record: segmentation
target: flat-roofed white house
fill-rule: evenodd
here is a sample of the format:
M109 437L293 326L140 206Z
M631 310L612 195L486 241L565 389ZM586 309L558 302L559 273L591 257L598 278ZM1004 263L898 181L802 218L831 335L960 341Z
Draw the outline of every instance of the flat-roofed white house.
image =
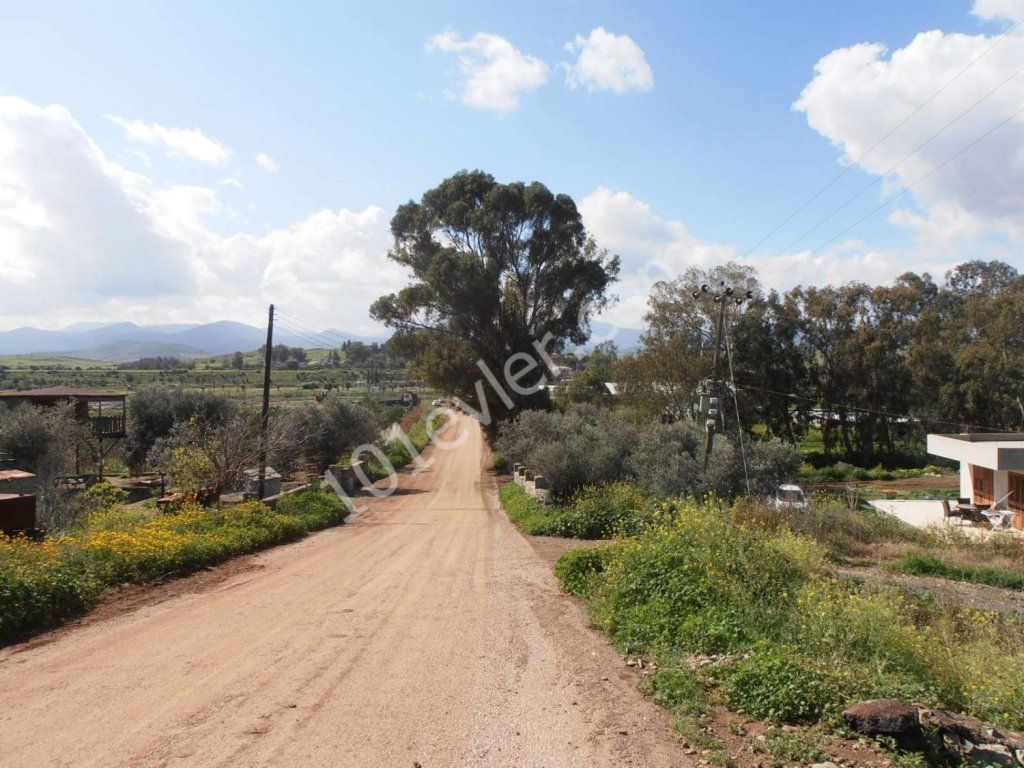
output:
M995 505L1017 512L1013 520L1013 527L1024 529L1024 433L1005 433L929 434L927 438L927 453L960 462L960 500L979 507Z

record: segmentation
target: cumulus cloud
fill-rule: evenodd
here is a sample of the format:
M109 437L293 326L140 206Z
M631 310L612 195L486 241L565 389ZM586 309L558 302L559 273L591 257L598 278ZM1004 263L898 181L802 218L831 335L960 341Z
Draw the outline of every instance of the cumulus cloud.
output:
M653 73L641 48L627 35L616 35L598 26L590 32L588 36L577 35L574 42L567 43L565 47L567 51L576 55L576 60L573 64L563 63L566 73L566 84L573 89L583 87L589 91L610 90L618 94L651 90L654 84Z
M912 197L920 211L896 211L890 220L910 226L915 232L936 242L941 232L965 239L996 233L1018 240L1024 237L1024 115L1020 111L1024 98L1024 72L1018 73L1024 60L1024 36L1012 34L996 42L993 36L922 32L904 47L890 53L879 43L864 43L834 50L816 63L813 77L793 107L806 115L807 123L839 148L846 163L856 162L864 171L883 178L889 192L913 184ZM1000 17L1020 11L1021 2L984 0L975 6L975 13ZM876 141L952 80L937 97L873 150ZM956 154L1009 117L1011 121L951 161Z
M40 107L18 98L0 98L0 249L5 267L0 273L0 328L33 323L53 326L80 320L126 319L141 322L206 321L228 318L258 323L270 301L316 325L366 333L380 330L366 315L370 302L404 282L404 272L385 257L390 241L387 213L381 208L314 212L291 226L261 235L242 233L224 236L209 228L207 219L224 211L215 191L200 186L162 186L111 161L63 106Z
M454 32L446 31L432 37L427 44L427 50L456 54L461 82L457 97L467 106L504 113L511 112L518 107L520 94L538 88L547 81L548 65L540 59L522 52L502 36L481 32L468 39L464 39Z
M619 327L641 328L651 288L656 281L675 279L691 266L710 267L735 259L756 268L761 282L769 288L784 290L800 285L838 284L853 280L875 283L889 281L910 268L942 275L957 259L944 260L937 254L909 256L905 251L878 249L856 240L843 241L819 254L806 250L778 255L760 252L743 259L731 245L702 239L694 235L681 220L664 218L656 214L649 205L627 192L600 186L580 201L579 207L586 226L600 246L623 257L620 279L614 290L620 297L620 302L605 312L601 319Z
M277 173L280 169L280 165L276 160L265 153L260 152L256 156L256 161L263 169L269 173Z
M207 136L198 128L187 129L163 126L157 123L146 123L140 120L129 120L113 114L105 117L123 129L127 138L132 141L162 148L167 154L212 165L225 165L234 154L230 148Z
M999 20L1024 21L1024 0L976 0L971 12L979 18L987 20Z

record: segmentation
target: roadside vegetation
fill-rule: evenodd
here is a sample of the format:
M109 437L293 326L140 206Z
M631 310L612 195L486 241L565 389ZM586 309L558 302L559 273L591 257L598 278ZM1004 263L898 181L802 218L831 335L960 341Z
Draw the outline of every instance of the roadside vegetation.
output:
M417 454L423 451L430 443L433 436L441 430L447 418L446 413L433 409L430 405L422 404L408 412L398 424L401 432L405 435L405 440L394 437L385 440L379 447L393 469L400 469L413 461L413 454L410 450L410 444ZM370 454L365 457L367 462L366 475L372 480L381 479L389 474L389 468L374 455ZM351 457L344 456L341 463L347 463Z
M502 454L543 474L555 499L566 501L584 487L623 481L633 482L654 496L703 495L710 493L728 497L746 491L748 479L751 493L765 495L773 493L778 483L792 479L801 463L797 450L776 439L744 440L743 454L737 441L724 437L716 440L706 475L701 471L703 430L688 420L665 425L629 408L606 409L589 405L573 405L561 411L527 411L502 426L495 448Z
M706 725L715 707L724 707L770 723L823 727L827 731L841 730L840 711L854 702L873 698L898 698L963 712L1012 728L1024 728L1024 616L973 610L954 601L920 596L884 579L888 569L1018 589L1024 576L1024 544L1010 539L982 541L914 529L886 515L847 508L839 498L813 504L809 510L778 510L755 500L654 499L639 489L624 484L586 489L563 506L543 506L514 483L501 488L501 498L511 520L527 533L609 539L609 543L570 550L557 562L555 573L563 589L586 600L594 621L627 657L642 658L654 670L645 684L656 701L675 710L681 734L714 757L718 748ZM783 755L792 748L815 752L815 743L789 744L800 736L778 732L760 746ZM867 577L849 574L849 563L888 564L888 568L868 570ZM957 565L969 561L1001 562L1000 567ZM716 762L729 763L724 752Z
M238 555L297 539L310 532L343 522L349 510L332 492L309 491L282 498L274 509L253 501L225 508L186 507L176 514L165 514L149 508L128 507L118 504L98 507L83 515L64 535L39 542L0 536L0 643L58 624L89 609L109 590L123 584L142 583L211 566ZM98 499L103 492L93 492Z

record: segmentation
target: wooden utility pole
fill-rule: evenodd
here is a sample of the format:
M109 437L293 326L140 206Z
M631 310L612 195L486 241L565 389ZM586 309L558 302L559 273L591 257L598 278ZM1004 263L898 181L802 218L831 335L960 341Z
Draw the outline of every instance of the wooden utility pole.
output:
M265 354L263 391L259 462L258 471L258 496L261 501L265 495L265 488L268 436L269 420L273 333L274 307L272 303L269 307Z

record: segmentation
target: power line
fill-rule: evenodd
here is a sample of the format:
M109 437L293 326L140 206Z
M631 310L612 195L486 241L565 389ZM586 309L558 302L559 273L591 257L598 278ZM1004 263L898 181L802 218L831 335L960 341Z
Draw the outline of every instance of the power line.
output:
M284 316L290 323L306 330L307 334L320 339L329 347L340 347L350 340L330 330L320 331L310 324L284 312Z
M947 130L1005 85L1024 70L1024 66L1022 66L998 85L926 139L905 155L896 163L880 174L857 192L799 236L780 250L786 252L837 214L882 180L890 175L906 161Z
M745 259L769 238L817 199L893 134L914 117L962 75L1006 38L1018 29L1024 23L1023 19L1017 23L997 38L992 44L973 59L909 114L854 160L848 164L834 177L817 191L801 205L766 234L742 255Z
M318 339L292 326L282 318L278 317L277 324L283 329L300 340L310 344L312 348L319 348L323 347L332 348L337 345L330 343L325 343L323 339Z
M975 139L911 184L905 186L900 190L887 198L877 206L809 253L808 257L814 256L838 239L902 195L924 181L935 173L1010 122L1024 114L1024 108L1006 118L983 134Z
M894 412L826 401L820 398L773 390L755 385L741 384L733 384L741 388L757 391L767 394L803 400L817 405L834 409L842 409L895 418L903 418L916 421L959 427L967 427L971 429L995 432L1006 432L1005 428L1000 428L988 426L949 421L927 417L916 416L911 414Z
M335 340L320 332L315 330L311 330L306 324L286 314L279 313L279 316L283 322L289 326L289 330L295 334L303 337L307 340L313 339L317 345L332 348L340 346Z

